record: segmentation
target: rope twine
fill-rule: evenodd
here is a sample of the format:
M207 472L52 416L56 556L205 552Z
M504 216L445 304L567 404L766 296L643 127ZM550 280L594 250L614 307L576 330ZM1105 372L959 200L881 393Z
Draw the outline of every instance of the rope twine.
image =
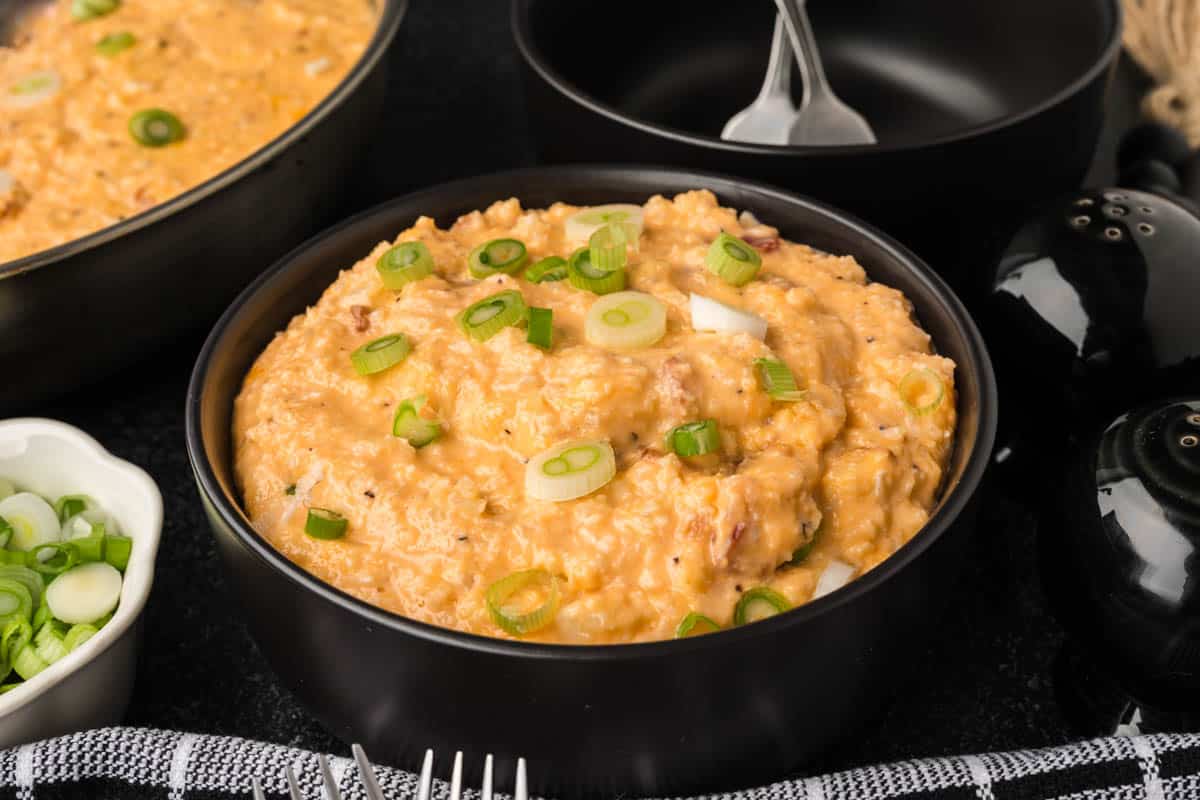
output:
M1200 0L1124 0L1125 20L1124 43L1126 50L1151 77L1157 86L1143 98L1143 109L1152 118L1182 131L1193 146L1200 146Z

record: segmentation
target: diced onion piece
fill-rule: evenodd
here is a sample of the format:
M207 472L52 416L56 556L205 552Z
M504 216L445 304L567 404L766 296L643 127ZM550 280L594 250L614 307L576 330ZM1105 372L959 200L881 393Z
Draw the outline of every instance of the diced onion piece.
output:
M109 33L96 42L95 49L99 54L110 58L134 46L138 39L129 31Z
M697 612L689 612L679 623L674 633L675 638L686 638L720 631L721 627L712 619Z
M312 538L322 540L333 540L341 538L345 533L349 523L346 518L337 512L325 508L313 507L308 509L307 517L304 530L306 534Z
M472 338L482 342L490 338L504 328L518 323L525 319L526 307L522 295L514 290L506 290L490 296L473 304L462 311L455 319L462 331Z
M29 620L34 612L34 600L29 588L25 583L12 578L0 578L0 626L6 625L10 620L17 619ZM0 653L0 662L2 662L4 653Z
M585 336L589 343L599 347L622 349L631 349L648 347L656 343L665 335L667 316L665 307L652 295L635 291L623 291L606 295L596 300L590 308L585 320Z
M603 295L623 290L626 285L626 272L623 268L609 271L600 269L592 263L590 247L582 247L575 251L568 261L568 281L577 288Z
M574 214L565 221L565 232L568 239L577 242L587 241L596 230L606 225L614 223L622 224L630 235L630 240L636 242L642 231L644 214L642 206L631 204L609 204L584 209Z
M129 119L128 128L131 135L139 144L147 147L158 148L180 141L185 138L186 130L179 118L171 112L157 108L152 108L137 112Z
M528 322L527 341L543 349L548 349L552 348L553 326L553 313L551 309L531 307L528 311Z
M559 444L547 450L530 460L526 467L525 493L535 499L559 502L571 500L590 494L610 482L616 474L615 455L611 446L607 441L578 440Z
M39 545L59 541L61 534L61 528L58 517L53 508L40 496L27 492L20 492L0 501L0 516L12 527L13 531L8 547L14 550L28 551Z
M71 7L71 16L78 21L85 21L104 16L113 12L121 5L120 0L73 0Z
M536 283L560 281L568 278L567 260L558 256L552 256L541 259L526 270L525 275L526 280Z
M424 416L421 412L427 401L426 395L420 395L400 402L393 423L393 435L407 440L414 448L419 449L433 442L442 435L442 426L437 420Z
M493 583L486 591L486 603L493 621L505 631L515 636L522 636L544 628L553 621L560 603L560 593L557 578L543 569L531 569L514 573ZM538 591L542 596L540 604L527 612L513 607L509 603L516 595Z
M848 583L856 571L855 567L835 559L830 561L819 578L813 594L813 600L822 597L842 587Z
M8 86L4 94L4 104L9 107L16 108L29 108L37 105L51 98L61 89L62 79L58 72L51 70L44 70L27 74Z
M720 435L715 420L709 419L684 424L673 429L666 435L666 447L680 457L700 456L720 449Z
M715 274L731 285L742 286L754 278L757 274L761 265L761 257L755 249L744 241L726 233L722 232L712 244L706 255L706 266Z
M57 577L46 589L45 602L55 618L69 624L92 624L117 608L123 583L121 573L105 561L78 566Z
M744 593L735 607L734 616L734 624L739 626L753 622L788 611L792 607L788 599L778 592L765 586L759 586L750 589Z
M351 354L351 362L358 374L365 376L382 372L402 362L411 351L411 345L407 337L402 333L394 333L374 340L359 348Z
M306 76L310 77L315 77L327 71L333 62L327 57L321 57L305 63L304 68Z
M943 379L929 368L917 368L907 373L899 383L898 390L902 401L909 411L918 416L927 414L937 409L942 403L945 393Z
M622 269L626 266L628 255L629 234L625 228L618 224L607 224L596 230L589 239L589 261L598 270L605 272L611 272Z
M522 268L527 260L527 250L524 244L518 240L510 238L502 238L489 241L476 247L469 255L468 262L470 274L477 279L484 279L500 273L511 274Z
M768 324L766 320L752 313L735 308L701 295L690 293L690 309L693 328L698 331L709 331L733 333L744 332L760 340L765 339Z
M415 241L401 243L387 250L376 262L376 268L386 288L399 290L409 283L425 278L433 273L435 264L430 252L424 243Z
M802 400L805 396L806 392L799 389L793 373L789 367L781 360L770 358L758 358L753 362L764 390L775 400L787 402L794 402Z

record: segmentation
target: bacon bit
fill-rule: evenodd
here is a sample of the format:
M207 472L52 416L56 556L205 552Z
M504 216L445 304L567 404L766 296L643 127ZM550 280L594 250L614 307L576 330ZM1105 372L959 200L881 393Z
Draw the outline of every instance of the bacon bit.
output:
M731 534L730 549L731 551L736 545L744 533L747 526L746 522L742 521L736 524L732 530Z
M142 185L135 191L134 196L135 201L142 207L147 207L156 204L156 201L148 194L149 186L147 185Z
M780 238L777 236L768 236L758 237L747 235L745 241L753 247L762 252L766 253L773 252L779 249L780 245Z
M349 308L354 321L354 327L357 332L366 332L370 327L370 321L369 316L371 312L371 308L363 305L354 305Z
M693 366L685 359L676 355L665 360L659 369L655 387L662 402L667 406L674 416L681 418L688 415L695 404L695 398L684 383L693 375Z

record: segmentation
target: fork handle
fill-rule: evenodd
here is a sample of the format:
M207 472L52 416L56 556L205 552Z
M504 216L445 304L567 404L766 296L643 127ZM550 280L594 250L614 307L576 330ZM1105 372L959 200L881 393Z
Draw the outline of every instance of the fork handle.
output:
M807 13L805 0L776 0L777 7L786 25L797 59L803 81L802 106L817 97L827 95L832 92L820 57L818 44Z

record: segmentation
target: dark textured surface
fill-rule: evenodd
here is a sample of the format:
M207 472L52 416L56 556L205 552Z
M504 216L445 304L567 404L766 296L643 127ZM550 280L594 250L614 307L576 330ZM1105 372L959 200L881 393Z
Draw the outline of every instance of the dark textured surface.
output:
M184 449L183 407L187 376L202 339L195 335L116 378L31 413L61 418L90 432L115 453L146 468L158 482L165 497L166 525L154 592L150 602L136 698L126 721L130 724L237 735L312 748L345 752L276 682L243 627L224 580L193 484ZM1055 705L1050 676L1062 633L1048 615L1035 573L1034 522L1011 498L994 486L987 492L960 602L948 610L940 637L903 685L898 702L874 729L819 767L833 769L882 760L1058 744L1072 738ZM389 105L390 124L380 131L377 166L348 210L354 210L414 187L533 162L508 32L506 4L495 0L416 0L392 58L393 88ZM1125 80L1116 93L1117 118L1129 118L1129 88ZM1110 164L1116 143L1109 134L1097 163ZM620 153L597 153L597 159L619 160ZM1107 180L1112 170L1101 168L1096 179Z

